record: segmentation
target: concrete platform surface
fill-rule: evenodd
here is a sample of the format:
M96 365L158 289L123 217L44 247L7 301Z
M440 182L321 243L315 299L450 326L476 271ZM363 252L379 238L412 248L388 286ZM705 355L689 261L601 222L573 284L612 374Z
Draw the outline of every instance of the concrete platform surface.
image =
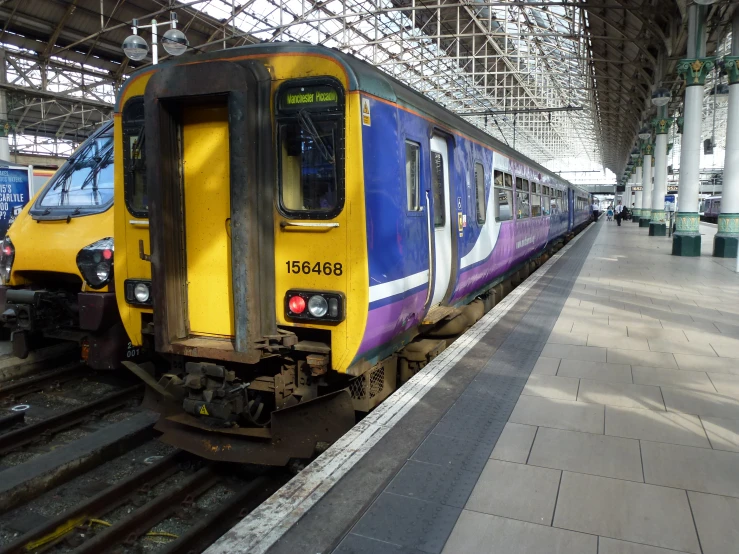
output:
M703 255L696 258L671 256L671 238L648 236L647 230L626 222L620 227L601 219L538 271L446 351L276 495L215 544L208 552L378 554L487 554L546 553L577 554L731 554L739 552L739 278L733 271L735 261L711 257L713 227L703 226Z

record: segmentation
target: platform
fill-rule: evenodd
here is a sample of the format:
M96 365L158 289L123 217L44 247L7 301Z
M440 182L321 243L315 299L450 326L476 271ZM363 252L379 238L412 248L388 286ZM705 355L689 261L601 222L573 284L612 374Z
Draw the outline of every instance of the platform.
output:
M279 492L214 545L208 552L369 554L458 553L667 554L678 552L713 554L736 552L739 541L739 277L733 270L735 261L711 257L713 226L701 226L704 253L700 258L671 257L671 238L647 236L646 231L627 221L620 227L603 219L582 233L525 281L461 338Z

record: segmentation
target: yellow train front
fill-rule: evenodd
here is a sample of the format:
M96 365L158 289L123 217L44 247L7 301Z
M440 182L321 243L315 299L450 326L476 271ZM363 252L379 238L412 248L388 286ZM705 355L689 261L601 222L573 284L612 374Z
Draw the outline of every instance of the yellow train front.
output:
M21 211L7 232L0 254L0 318L3 326L11 332L14 355L24 358L37 346L46 344L46 339L69 341L79 344L81 357L94 369L116 369L126 354L128 340L119 318L113 285L113 122L107 122L91 135Z
M286 43L257 45L200 55L147 69L131 77L120 91L115 114L116 287L119 311L138 358L125 364L147 382L163 415L157 425L166 442L212 459L281 465L293 458L309 458L355 424L355 410L368 412L486 312L501 297L551 251L588 222L586 194L417 93L356 58L327 48Z

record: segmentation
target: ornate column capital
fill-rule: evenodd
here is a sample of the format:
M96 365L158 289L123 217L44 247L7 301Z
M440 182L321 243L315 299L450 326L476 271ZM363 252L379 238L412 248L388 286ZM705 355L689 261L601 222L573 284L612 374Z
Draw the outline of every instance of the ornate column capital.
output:
M636 163L635 167L640 167L640 169L643 165L643 157L641 156L639 156L636 161Z
M651 143L650 141L645 141L641 148L642 154L645 156L651 156L653 155L654 147Z
M651 123L655 130L656 134L667 134L674 120L673 118L654 118Z
M724 68L726 69L728 76L729 85L739 83L739 56L725 56L723 59Z
M677 65L677 74L686 79L686 86L703 86L709 71L715 66L715 58L684 59L679 61Z

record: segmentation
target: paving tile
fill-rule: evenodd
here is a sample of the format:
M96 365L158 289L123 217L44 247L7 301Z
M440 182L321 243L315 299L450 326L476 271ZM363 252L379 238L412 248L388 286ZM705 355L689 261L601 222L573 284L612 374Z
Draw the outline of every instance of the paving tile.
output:
M616 324L609 324L607 316L603 316L601 321L587 321L577 320L571 329L572 334L585 334L595 333L600 334L608 334L612 333L617 336L627 336L627 328L625 324L618 325Z
M616 348L630 350L638 350L649 351L649 346L647 340L642 338L622 337L617 338L609 335L603 335L594 333L588 335L587 344L588 346L592 346L610 348Z
M674 357L680 370L722 373L730 373L739 375L739 358L719 357L713 357L696 355L682 354L675 354Z
M692 553L699 554L700 550L687 498L684 491L651 485L588 475L564 472L562 479L553 525L560 528Z
M554 510L561 473L559 470L543 468L489 459L464 509L550 526Z
M464 510L461 515L444 549L442 554L530 554L535 553L558 554L597 554L597 537L590 535L499 517Z
M671 386L696 390L703 390L709 392L717 392L713 384L706 373L682 371L674 369L666 369L636 366L632 368L633 379L635 384L651 385L656 386Z
M605 537L599 537L599 547L598 554L682 554L678 551L665 549L641 544L617 540Z
M558 376L590 379L602 381L628 383L632 383L632 373L629 365L619 364L611 364L603 362L589 362L570 360L563 360L557 372Z
M467 440L456 437L441 435L431 432L414 453L411 458L417 461L444 466L453 466L465 471L481 471L489 457L492 450L492 445L488 446L485 442L479 442L472 440Z
M739 497L739 453L729 452L662 443L642 441L641 445L645 482L654 484L715 494Z
M717 326L711 322L702 320L690 322L674 322L663 320L661 320L662 326L666 329L684 330L685 331L689 330L711 332L715 332Z
M710 343L712 347L716 353L719 357L728 358L735 358L739 353L739 345L732 343L727 342L729 341L712 340ZM735 338L730 340L736 340Z
M542 356L567 359L590 361L595 361L606 362L606 349L602 348L582 346L551 344L547 344L541 352Z
M718 393L728 396L735 399L739 399L739 375L715 373L709 373L708 375Z
M585 346L587 342L587 336L565 332L553 331L547 339L547 343L563 344Z
M351 533L346 536L335 550L331 554L416 554L422 551L365 537Z
M604 422L604 407L600 405L587 403L527 396L521 396L518 401L509 419L510 422L536 426L543 426L562 429L602 434Z
M739 452L739 419L725 419L710 417L700 417L713 449Z
M649 349L654 352L661 352L698 355L711 356L716 356L717 354L710 344L706 344L697 342L685 342L660 339L649 339Z
M478 472L461 471L453 467L448 467L408 460L385 490L391 493L460 508L464 506L479 477Z
M532 370L531 374L550 375L556 375L560 363L560 359L554 358L540 357Z
M658 328L648 328L628 327L628 333L629 337L648 339L654 339L669 340L675 342L689 342L682 330Z
M505 426L500 436L490 457L499 460L520 463L525 463L528 458L534 438L538 427L508 422Z
M605 434L614 436L707 448L711 447L698 417L693 415L651 410L610 406L606 406L605 415Z
M537 434L527 464L537 466L641 482L643 481L639 442L631 439L577 432L546 428L540 428Z
M667 411L687 413L702 416L732 419L739 419L739 401L722 394L663 386L661 389Z
M606 362L650 367L677 368L673 355L669 353L642 351L633 351L614 348L608 348L607 358Z
M688 494L702 548L704 554L722 554L735 553L739 548L739 499L722 496L704 494L697 492L689 491Z
M625 383L615 383L582 379L578 395L578 401L608 405L659 410L665 410L660 391L658 387Z
M380 495L356 524L351 532L358 535L435 554L441 551L461 512L460 508L456 508L384 492Z
M633 328L646 329L644 328L662 329L663 327L659 320L639 318L635 316L630 317L626 316L625 317L609 316L609 325L626 326L630 329Z
M525 395L570 400L576 400L579 383L579 379L544 375L531 375L528 380L521 394Z

